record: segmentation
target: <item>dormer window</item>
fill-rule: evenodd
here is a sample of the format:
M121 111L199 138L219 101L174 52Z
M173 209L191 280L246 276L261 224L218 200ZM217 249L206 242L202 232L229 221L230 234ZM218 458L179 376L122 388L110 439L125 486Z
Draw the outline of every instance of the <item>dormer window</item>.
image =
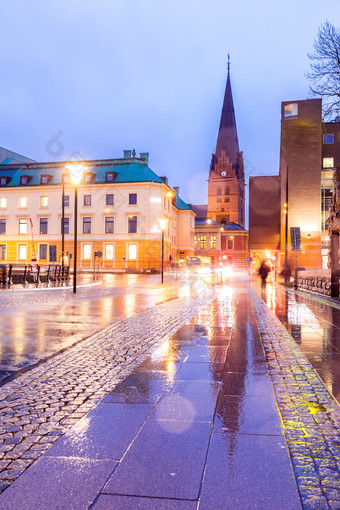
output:
M40 184L50 184L48 183L52 182L53 177L50 175L44 174L46 175L41 175Z
M65 185L66 184L70 183L70 175L68 174L63 174L62 177L62 181Z
M20 178L20 184L23 185L28 185L30 182L32 178L31 176L26 175L22 175Z
M84 177L84 182L85 182L89 183L93 181L95 177L95 174L93 173L86 173Z
M7 185L9 181L9 177L5 176L2 176L0 179L0 186L5 186Z
M113 182L117 174L114 172L106 172L106 182Z

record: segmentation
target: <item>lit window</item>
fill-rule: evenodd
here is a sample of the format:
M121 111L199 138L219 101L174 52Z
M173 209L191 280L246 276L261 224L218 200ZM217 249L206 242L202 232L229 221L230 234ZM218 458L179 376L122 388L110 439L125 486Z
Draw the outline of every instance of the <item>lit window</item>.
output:
M91 234L91 217L84 217L83 220L83 234Z
M334 158L330 157L326 158L323 158L323 168L333 168L334 166Z
M93 178L93 174L91 173L89 173L85 175L85 182L92 182Z
M288 104L284 105L284 116L285 118L290 117L297 117L298 115L298 104L296 103L290 103L292 104Z
M83 204L85 206L91 206L91 195L84 195Z
M106 194L106 206L107 204L109 206L114 205L114 195L112 194Z
M201 241L200 246L202 250L205 250L206 248L206 236L204 235L201 236Z
M135 193L130 193L129 196L129 203L130 205L134 205L137 204L137 194Z
M40 228L39 233L42 234L47 234L48 232L48 219L46 218L40 218Z
M216 249L216 237L217 236L214 235L210 236L210 249Z
M18 249L18 256L19 260L26 260L27 258L27 245L25 244L19 244Z
M137 216L132 216L128 218L128 233L137 233Z
M27 219L25 218L19 218L19 234L27 234ZM26 256L25 257L26 259Z
M19 208L27 208L27 197L20 197L19 200Z
M0 258L1 260L5 260L6 258L6 245L4 244L0 244Z
M64 234L69 234L69 219L70 218L66 217L64 219ZM62 218L61 220L61 230L62 228ZM62 234L62 229L61 232Z
M62 177L62 182L65 184L70 183L70 178L69 174L63 174Z
M106 234L110 234L114 233L114 218L112 217L106 217L105 220L105 232Z
M6 234L6 219L0 219L0 234Z
M64 207L69 207L70 203L70 197L65 195L64 196Z
M334 134L324 134L323 137L323 143L326 144L334 144Z
M7 206L7 198L2 197L1 199L0 197L0 208L6 208Z
M136 260L137 258L137 245L135 244L128 244L128 260Z
M46 196L41 196L40 199L40 207L47 207L48 205L48 197Z
M83 244L83 260L91 260L91 244Z
M114 245L112 244L106 244L105 247L105 260L113 260L114 258Z
M42 260L47 260L47 244L40 244L39 247L39 259Z
M196 251L197 245L197 237L195 234L194 239L194 248Z

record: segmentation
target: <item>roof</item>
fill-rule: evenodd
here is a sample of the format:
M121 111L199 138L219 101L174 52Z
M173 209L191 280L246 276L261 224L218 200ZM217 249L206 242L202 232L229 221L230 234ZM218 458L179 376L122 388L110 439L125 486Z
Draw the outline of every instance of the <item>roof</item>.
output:
M173 204L177 209L182 210L192 210L192 207L191 207L187 204L177 195L176 196Z
M31 159L9 150L2 147L0 147L0 165L4 164L17 163L25 162L30 163L35 161Z
M195 218L195 225L199 225L214 226L221 226L221 224L211 220L209 223L207 220L207 218Z
M208 208L207 204L202 204L204 205L192 205L192 208L198 218L207 218L208 214Z
M233 222L229 222L231 223L226 223L224 226L224 230L229 231L234 231L238 230L241 231L245 231L245 229L239 225Z
M134 160L128 160L124 159L118 160L106 160L86 161L82 162L86 167L87 173L94 173L94 179L91 183L101 183L106 182L106 173L111 172L116 174L112 183L147 182L152 182L163 183L163 180L153 172L145 162L136 159ZM10 176L9 187L20 186L20 176L26 175L31 177L30 186L40 185L40 179L41 175L51 175L53 178L51 185L57 185L62 183L62 176L66 171L66 165L72 163L78 163L74 161L72 162L15 164L0 165L0 176Z

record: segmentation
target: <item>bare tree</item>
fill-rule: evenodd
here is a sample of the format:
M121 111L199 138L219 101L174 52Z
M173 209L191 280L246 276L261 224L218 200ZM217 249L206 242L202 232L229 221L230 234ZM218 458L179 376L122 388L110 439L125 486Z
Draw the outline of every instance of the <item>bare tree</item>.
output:
M320 26L314 44L314 52L308 55L311 62L310 65L311 70L306 76L311 81L310 90L313 95L321 96L323 100L323 110L324 118L329 120L340 113L340 30L327 21Z

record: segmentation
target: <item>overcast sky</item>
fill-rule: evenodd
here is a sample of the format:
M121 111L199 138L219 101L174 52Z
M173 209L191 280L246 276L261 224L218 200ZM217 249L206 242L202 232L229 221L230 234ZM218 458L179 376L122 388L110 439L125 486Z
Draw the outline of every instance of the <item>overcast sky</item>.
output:
M305 74L309 68L307 53L312 50L318 27L326 20L339 27L340 11L339 0L287 0L283 1L265 0L94 0L0 0L1 14L0 146L7 148L39 161L67 160L76 152L85 159L120 158L125 148L150 153L150 167L159 175L168 176L170 186L179 186L182 198L191 203L207 203L207 181L211 155L215 147L226 79L228 51L231 59L231 79L240 146L244 153L247 175L278 174L281 101L307 99L308 84Z

